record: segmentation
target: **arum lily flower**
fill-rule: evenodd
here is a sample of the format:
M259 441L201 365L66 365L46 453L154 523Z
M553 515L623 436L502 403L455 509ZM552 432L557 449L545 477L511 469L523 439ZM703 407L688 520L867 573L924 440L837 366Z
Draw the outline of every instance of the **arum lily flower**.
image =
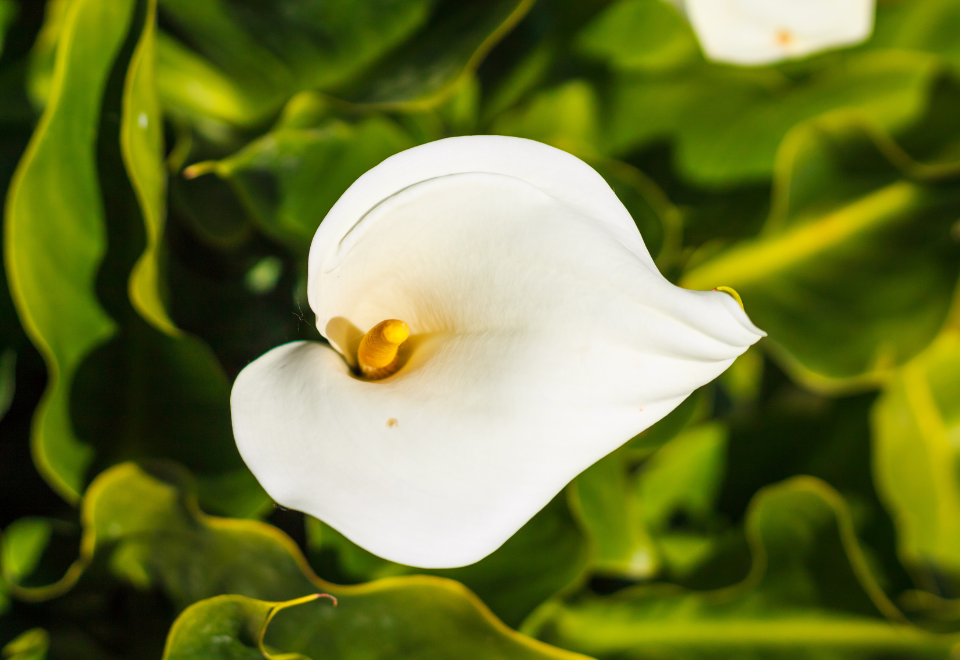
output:
M277 347L244 368L232 390L233 425L239 452L269 494L281 505L318 517L373 554L411 566L441 568L470 564L493 552L581 471L663 417L695 389L716 377L762 335L732 296L719 291L688 291L672 285L658 272L629 213L600 175L576 157L534 141L498 136L456 137L420 146L391 157L359 178L331 209L314 237L309 256L308 299L327 344L299 341Z
M791 58L798 58L827 49L856 44L866 39L872 33L875 0L677 0L685 11L697 35L706 56L714 61L745 65L763 65Z

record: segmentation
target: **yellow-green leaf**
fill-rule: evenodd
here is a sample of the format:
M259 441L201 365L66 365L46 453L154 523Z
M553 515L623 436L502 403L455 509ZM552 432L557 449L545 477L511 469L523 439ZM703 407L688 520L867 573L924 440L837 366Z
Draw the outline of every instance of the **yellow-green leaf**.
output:
M190 606L178 617L170 631L162 660L208 660L220 658L260 660L265 657L271 660L310 660L299 654L271 654L264 648L263 641L269 623L278 612L289 607L305 604L321 597L317 594L280 603L261 601L242 596L228 595L213 597Z
M345 656L464 660L492 658L542 660L584 658L545 645L507 628L467 588L452 580L431 576L392 577L358 586L338 586L318 579L293 541L273 526L254 521L210 517L200 512L184 472L168 464L145 469L129 463L111 468L96 478L83 497L82 517L84 528L80 556L74 568L84 569L99 552L117 576L139 586L161 588L179 610L214 596L230 594L279 603L323 592L337 597L337 608L307 605L284 612L271 626L266 637L267 646L316 658ZM228 618L244 615L234 608ZM71 584L66 580L58 587L61 592Z
M606 598L587 597L559 606L541 618L540 637L546 641L602 658L645 658L723 659L735 657L763 658L878 658L893 655L915 658L949 658L958 636L933 634L910 625L886 597L871 574L855 535L850 514L841 496L823 482L809 477L798 477L760 491L752 501L745 528L753 555L753 569L743 582L716 591L696 592L665 584L635 587Z
M759 236L739 243L687 272L681 286L694 289L709 289L724 285L738 290L752 319L769 334L768 346L793 375L814 387L833 390L875 384L932 342L946 320L960 268L960 251L950 232L960 210L960 188L938 183L957 169L948 165L929 167L912 162L893 142L854 116L837 113L796 128L779 150L771 215Z
M897 526L899 554L904 562L917 572L933 567L960 579L960 456L958 449L960 430L960 332L953 328L943 334L929 349L901 369L887 384L882 395L875 405L872 416L875 484Z
M114 333L115 325L99 304L94 292L94 278L104 253L106 238L96 168L95 150L102 93L115 56L126 35L134 3L129 0L74 0L66 12L46 109L14 176L7 199L4 248L7 279L24 329L43 356L48 368L48 385L34 419L32 446L37 468L57 491L70 500L78 499L85 470L91 458L90 448L78 441L71 426L68 399L75 370L84 356Z
M627 452L621 449L605 457L579 475L569 488L571 507L577 514L593 545L592 569L601 574L637 579L655 575L658 569L659 557L641 517L639 502L628 475Z
M179 334L164 306L161 296L160 269L160 242L162 237L166 202L166 170L164 166L163 130L161 110L155 83L156 17L156 0L149 0L144 25L128 67L123 95L120 140L122 154L129 178L138 200L146 231L146 247L129 276L129 296L134 306L143 317L163 332L173 335Z
M33 628L22 633L3 647L2 656L5 660L45 660L49 645L49 634L42 628Z

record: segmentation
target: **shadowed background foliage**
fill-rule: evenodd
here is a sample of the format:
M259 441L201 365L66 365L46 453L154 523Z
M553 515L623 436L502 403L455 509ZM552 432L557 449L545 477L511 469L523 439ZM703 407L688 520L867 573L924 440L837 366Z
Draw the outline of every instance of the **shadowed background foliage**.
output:
M951 658L960 637L960 327L956 298L960 248L960 0L880 0L873 37L859 46L767 67L741 68L707 62L683 16L662 0L0 0L0 184L5 192L0 308L0 643L4 659L235 658L548 658ZM444 137L485 133L532 138L571 152L597 168L628 207L662 273L685 288L732 286L768 337L662 421L585 471L497 552L471 567L425 572L374 557L316 519L275 507L240 460L230 432L229 390L234 376L252 359L285 340L319 339L305 296L306 250L326 212L356 177L397 151ZM339 599L304 599L320 591Z

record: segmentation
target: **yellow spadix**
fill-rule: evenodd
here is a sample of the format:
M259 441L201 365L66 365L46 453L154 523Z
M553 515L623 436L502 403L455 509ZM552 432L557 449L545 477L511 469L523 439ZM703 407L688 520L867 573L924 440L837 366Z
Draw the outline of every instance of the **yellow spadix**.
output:
M398 349L408 338L410 334L409 326L404 321L393 319L389 319L380 322L368 331L362 338L359 345L357 358L362 373L366 378L374 380L384 378L394 373L398 367Z

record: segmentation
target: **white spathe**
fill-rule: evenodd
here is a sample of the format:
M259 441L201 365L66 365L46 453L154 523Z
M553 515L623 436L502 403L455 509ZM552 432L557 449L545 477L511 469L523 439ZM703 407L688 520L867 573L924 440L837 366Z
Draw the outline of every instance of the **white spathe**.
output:
M628 212L599 174L574 156L533 141L507 137L481 136L446 139L411 149L390 158L358 179L327 215L311 244L307 292L321 332L333 345L299 341L275 348L241 371L232 391L233 425L239 452L269 494L280 504L320 518L372 553L411 566L438 568L468 565L492 553L582 470L667 414L695 389L713 379L763 335L729 294L681 290L660 276ZM380 381L363 381L352 372L360 335L382 320L405 320L412 332L399 372Z
M681 0L684 9L697 35L706 56L714 61L745 65L761 65L804 56L824 50L858 43L868 38L873 29L875 0Z

